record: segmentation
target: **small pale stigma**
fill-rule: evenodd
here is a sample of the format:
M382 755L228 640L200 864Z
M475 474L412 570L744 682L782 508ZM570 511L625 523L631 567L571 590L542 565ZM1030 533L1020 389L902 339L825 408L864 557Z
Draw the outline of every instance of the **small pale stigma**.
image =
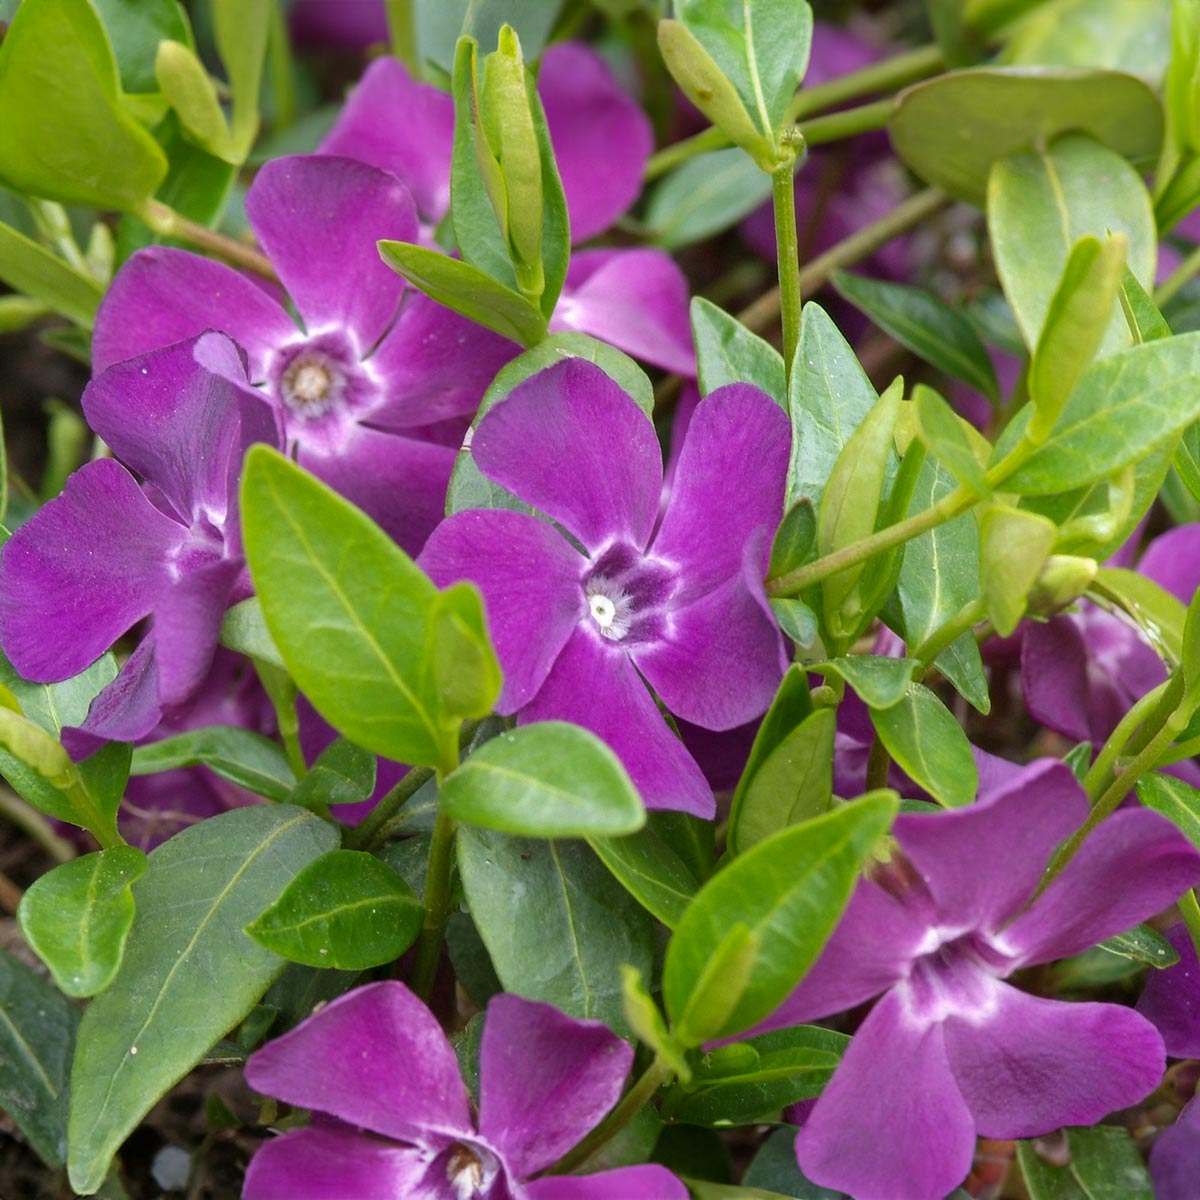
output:
M630 597L621 589L605 578L594 578L587 584L586 593L590 615L595 622L602 637L612 640L621 640L628 634L632 615L632 602Z
M330 364L317 355L301 353L289 364L281 377L280 386L284 398L292 409L303 417L317 417L326 412L337 399L341 389L340 382Z
M453 1148L446 1167L447 1179L453 1191L456 1200L473 1200L484 1185L484 1169L480 1160L468 1147L457 1143Z

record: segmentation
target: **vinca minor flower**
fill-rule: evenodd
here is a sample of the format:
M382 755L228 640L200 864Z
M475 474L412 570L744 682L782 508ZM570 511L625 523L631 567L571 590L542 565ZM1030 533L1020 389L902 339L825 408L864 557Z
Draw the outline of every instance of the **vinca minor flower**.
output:
M651 420L599 367L581 359L568 359L529 378L486 413L475 432L470 451L483 474L561 525L565 533L527 513L493 509L458 512L438 526L418 561L439 586L469 578L483 593L490 632L506 678L496 711L529 722L560 718L585 726L606 741L621 759L648 806L712 816L715 802L700 770L661 717L643 679L670 712L706 729L728 730L765 712L786 666L783 643L764 598L762 584L771 534L781 518L791 432L784 412L760 390L740 383L717 390L700 403L691 421L666 510L658 516L663 473L660 449Z
M330 1003L295 1029L257 1051L246 1063L246 1079L256 1090L316 1111L313 1124L268 1142L255 1155L245 1179L244 1200L514 1200L687 1200L687 1190L667 1169L654 1165L627 1167L586 1176L534 1176L548 1168L591 1130L618 1099L633 1056L631 1048L599 1022L569 1018L551 1006L510 995L495 996L489 1004L480 1046L478 1118L474 1119L455 1053L430 1011L400 982L381 982L362 987Z
M881 993L796 1140L799 1165L815 1183L848 1192L859 1200L942 1200L970 1169L976 1136L1013 1140L1041 1135L1063 1125L1091 1125L1112 1111L1137 1103L1158 1085L1164 1068L1164 1041L1151 1023L1133 1010L1112 1004L1063 1002L1026 995L1002 981L1019 968L1074 955L1154 914L1200 880L1200 855L1169 821L1148 809L1121 810L1099 825L1040 897L1029 903L1055 847L1087 818L1088 800L1065 764L1044 761L1032 764L975 805L947 812L900 815L892 829L900 851L889 865L860 881L845 915L812 971L759 1032L843 1012Z

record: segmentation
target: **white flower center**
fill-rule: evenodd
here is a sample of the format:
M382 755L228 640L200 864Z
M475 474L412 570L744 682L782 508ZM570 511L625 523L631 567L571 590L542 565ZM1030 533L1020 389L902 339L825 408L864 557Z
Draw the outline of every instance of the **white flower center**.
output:
M595 576L587 583L586 592L590 613L598 628L602 637L614 640L622 640L629 631L633 600L617 585L605 578Z
M285 401L292 410L302 417L313 418L321 416L336 404L346 389L346 382L337 364L321 351L307 351L299 353L288 365L280 378L280 390Z

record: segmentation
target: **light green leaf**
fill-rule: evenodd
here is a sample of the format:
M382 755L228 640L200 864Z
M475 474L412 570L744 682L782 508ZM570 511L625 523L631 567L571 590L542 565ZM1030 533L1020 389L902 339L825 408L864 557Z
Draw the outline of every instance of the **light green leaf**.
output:
M692 158L668 174L653 187L647 200L644 221L650 240L667 250L676 250L708 238L730 227L768 200L771 194L771 178L739 147L712 151Z
M994 504L986 509L980 521L982 597L988 614L1000 636L1006 637L1013 633L1026 611L1028 597L1053 549L1058 530L1053 522L1037 514Z
M212 81L203 65L192 50L179 42L167 40L159 44L155 68L159 87L189 134L204 148L218 157L235 164L240 162L240 147L235 147Z
M646 910L669 928L675 928L700 885L689 868L674 850L648 825L634 833L615 838L595 837L587 839L592 849L613 875Z
M1180 962L1180 955L1166 938L1149 925L1141 924L1125 932L1106 939L1098 945L1110 953L1156 969L1164 969Z
M1094 601L1121 609L1139 626L1167 664L1172 667L1182 661L1187 610L1175 596L1147 576L1133 570L1122 568L1100 567L1090 590Z
M865 704L876 709L885 709L899 703L905 696L914 671L920 665L916 660L873 655L847 655L822 664L817 664L811 669L837 675L850 685Z
M1138 799L1143 805L1160 813L1174 823L1193 845L1200 849L1200 791L1184 781L1171 776L1155 772L1141 777L1136 786Z
M921 438L931 453L954 478L980 496L987 496L990 490L986 482L984 469L978 458L971 438L964 428L963 420L936 391L923 384L916 384L913 396Z
M103 289L99 282L68 264L50 251L6 224L0 224L0 279L15 291L42 302L53 310L87 329L91 329Z
M232 95L231 138L233 151L237 161L244 161L248 156L259 127L259 92L270 29L272 0L213 0L213 27L217 49L224 64Z
M212 726L141 745L134 750L130 771L131 775L142 776L180 768L206 766L222 777L257 794L273 800L286 800L296 782L284 752L275 742L249 730L230 726Z
M283 660L271 637L262 613L261 602L256 595L233 606L225 613L220 630L220 641L223 646L280 669L285 669Z

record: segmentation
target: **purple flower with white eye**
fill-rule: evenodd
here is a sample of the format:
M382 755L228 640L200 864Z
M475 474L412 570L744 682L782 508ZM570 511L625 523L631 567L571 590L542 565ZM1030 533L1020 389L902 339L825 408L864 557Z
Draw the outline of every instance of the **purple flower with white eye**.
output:
M96 369L209 327L223 330L247 349L251 380L275 399L283 418L289 447L302 465L367 512L413 554L444 512L445 492L465 414L473 413L496 371L518 351L516 346L433 302L382 263L375 242L383 238L414 242L419 237L416 211L408 188L392 175L360 162L326 156L297 156L273 160L261 168L245 199L249 222L305 324L301 330L274 293L223 264L180 250L158 246L136 252L117 275L98 313L93 344Z
M1200 1179L1200 1096L1196 1096L1183 1108L1174 1124L1157 1137L1150 1151L1149 1168L1153 1184L1155 1200L1196 1200L1198 1183Z
M481 473L559 524L566 533L531 515L506 510L462 511L442 522L418 561L439 586L469 578L483 593L491 635L505 676L497 711L526 723L561 718L591 729L618 754L648 806L712 816L714 799L696 763L665 723L643 679L671 712L705 729L728 730L765 712L787 664L782 641L761 588L771 534L780 520L790 442L789 422L780 408L756 388L735 383L702 400L692 419L666 510L658 514L664 468L652 421L598 366L570 358L524 381L482 418L470 446Z
M209 672L224 611L252 591L241 548L236 491L245 450L254 442L282 445L276 417L268 403L245 382L245 366L237 349L224 335L209 333L110 367L89 384L81 401L89 424L129 468L108 458L88 463L70 477L64 490L10 537L0 560L0 643L19 674L37 682L56 682L79 673L146 617L152 618L148 632L113 682L96 697L81 732L66 732L65 743L76 757L98 748L100 739L134 741L148 733L165 713L181 708L195 695Z
M381 982L349 992L249 1058L244 1072L254 1089L315 1111L314 1123L264 1144L250 1163L242 1196L248 1200L491 1200L687 1200L687 1189L664 1167L650 1165L621 1168L585 1176L538 1175L579 1142L617 1101L633 1058L631 1048L599 1022L569 1018L551 1006L510 995L494 996L488 1007L480 1046L478 1118L474 1119L455 1053L430 1011L400 982Z
M800 1168L816 1183L851 1193L859 1200L940 1200L967 1176L977 1135L1005 1140L1038 1136L1063 1125L1092 1125L1110 1112L1139 1102L1159 1084L1164 1067L1164 1042L1151 1023L1130 1009L1111 1004L1062 1002L1027 995L1002 981L1021 968L1076 954L1158 912L1200 879L1200 854L1160 815L1144 808L1120 811L1100 824L1041 896L1029 903L1054 848L1087 817L1089 802L1065 764L1043 761L1027 767L973 806L947 812L900 815L893 829L899 852L887 866L859 882L845 915L811 972L758 1032L798 1024L855 1007L882 992L795 1142Z
M609 229L637 200L654 139L646 114L618 84L606 62L590 46L567 42L548 47L541 57L538 89L566 198L573 243L584 243ZM572 330L590 334L662 369L689 376L696 372L688 314L687 280L669 255L653 248L584 250L574 255L550 327L553 331ZM398 60L384 56L370 65L320 149L322 153L345 155L392 172L411 187L428 236L448 212L454 116L452 98L429 85L413 81Z

